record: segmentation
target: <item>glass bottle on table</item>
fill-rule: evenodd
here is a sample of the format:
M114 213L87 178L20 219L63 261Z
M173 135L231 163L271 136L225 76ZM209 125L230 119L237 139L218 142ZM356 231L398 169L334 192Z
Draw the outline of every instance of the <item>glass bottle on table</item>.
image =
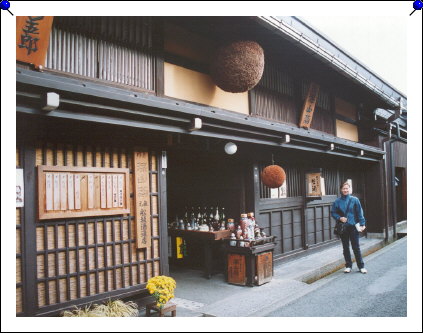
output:
M236 239L240 239L240 238L242 235L242 230L240 225L238 225L236 232Z
M211 223L212 222L214 218L213 207L211 207L210 210L209 219L209 223Z
M218 231L220 228L220 218L219 209L217 205L216 207L216 212L213 219L213 227L214 231Z
M255 235L254 233L254 229L256 224L255 221L254 214L255 213L251 212L247 214L248 223L247 226L249 239L254 239Z
M244 247L244 245L243 236L240 236L239 241L240 239L239 246L240 247Z
M230 219L229 217L227 224L227 229L231 231L231 232L235 232L236 230L234 219Z
M184 229L186 229L189 223L188 210L186 205L185 207L185 213L183 219Z
M207 208L205 205L202 216L203 224L208 224L208 219Z
M210 231L209 222L208 223L209 218L207 214L207 207L204 207L203 214L201 217L203 227L200 229L203 231Z
M208 220L210 231L213 231L214 230L213 226L214 216L213 211L213 207L211 207L210 210L209 218Z
M230 246L236 246L236 237L234 233L231 233L231 241L229 242Z
M248 228L249 222L248 224L247 214L241 214L240 225L243 232Z
M200 205L198 208L197 221L198 225L202 225L203 224L203 220L201 212Z
M190 217L190 221L191 229L194 230L195 230L196 220L193 206L192 208Z
M249 218L253 225L254 228L256 224L256 223L254 215L254 212L251 212L247 214L248 219Z
M226 220L225 211L224 207L222 207L221 220L220 218L221 223L220 221L221 228L219 229L224 230L226 229Z

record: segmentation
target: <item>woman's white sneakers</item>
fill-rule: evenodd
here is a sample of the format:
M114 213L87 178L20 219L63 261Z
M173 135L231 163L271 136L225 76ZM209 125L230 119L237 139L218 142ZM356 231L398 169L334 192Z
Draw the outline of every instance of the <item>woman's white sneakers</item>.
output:
M353 270L349 267L347 267L344 269L344 273L349 273ZM365 274L367 273L367 269L365 268L361 268L360 270L359 268L359 272L363 273L361 274Z

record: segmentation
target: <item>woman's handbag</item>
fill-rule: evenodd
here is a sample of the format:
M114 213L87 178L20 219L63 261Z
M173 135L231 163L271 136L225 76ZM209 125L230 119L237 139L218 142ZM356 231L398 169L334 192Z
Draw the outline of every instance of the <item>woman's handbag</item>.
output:
M334 234L338 236L342 236L346 231L347 227L347 223L346 222L344 223L340 221L337 221L334 230Z
M346 232L347 228L347 222L342 222L339 220L335 223L334 234L340 237L341 236ZM351 198L349 198L345 213L339 209L339 212L341 216L347 217L347 214L350 206Z

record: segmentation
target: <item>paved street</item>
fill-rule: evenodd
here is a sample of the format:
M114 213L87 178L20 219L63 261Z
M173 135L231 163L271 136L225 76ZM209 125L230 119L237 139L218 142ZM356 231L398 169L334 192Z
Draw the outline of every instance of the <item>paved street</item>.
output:
M407 317L407 239L404 238L363 259L368 270L368 274L360 274L354 262L353 271L348 274L343 273L343 269L336 272L314 283L315 287L311 292L292 302L284 305L266 315L272 317L353 317L357 316L364 317Z

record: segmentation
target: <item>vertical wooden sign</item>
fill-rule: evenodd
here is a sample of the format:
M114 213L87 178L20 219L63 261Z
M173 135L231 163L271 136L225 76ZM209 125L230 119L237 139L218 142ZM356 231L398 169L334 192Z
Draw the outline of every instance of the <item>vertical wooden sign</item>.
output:
M88 208L90 209L94 208L94 175L92 174L88 174Z
M74 204L75 200L74 193L74 175L72 174L68 174L68 208L69 210L73 210L75 206Z
M151 242L150 199L149 176L149 157L147 151L142 151L138 152L134 152L133 160L134 162L134 192L135 210L136 232L136 240L137 248L145 248L151 246Z
M62 210L66 210L67 208L67 175L65 174L60 174L60 209Z
M112 208L112 194L113 196L112 189L112 175L107 175L106 178L106 188L107 188L106 192L107 208Z
M122 175L118 175L118 207L123 207L124 201L124 176Z
M81 209L81 200L80 183L81 185L80 178L81 178L80 175L76 174L75 176L74 183L75 201L75 209Z
M41 65L44 66L49 42L51 28L53 20L53 16L18 16L16 19L16 60L33 64L37 67Z
M106 175L101 175L100 178L100 194L101 198L100 202L101 202L100 206L102 209L107 207L106 202Z
M53 177L51 173L47 173L46 176L46 211L50 211L53 210Z
M59 174L55 173L53 177L53 209L56 210L60 210L60 179Z
M113 186L112 184L113 190L113 207L118 207L118 180L117 175L113 175L112 180L113 178Z
M303 106L301 118L299 126L303 128L309 129L311 125L313 115L318 95L319 89L319 85L313 82L312 81L309 87L307 95Z

